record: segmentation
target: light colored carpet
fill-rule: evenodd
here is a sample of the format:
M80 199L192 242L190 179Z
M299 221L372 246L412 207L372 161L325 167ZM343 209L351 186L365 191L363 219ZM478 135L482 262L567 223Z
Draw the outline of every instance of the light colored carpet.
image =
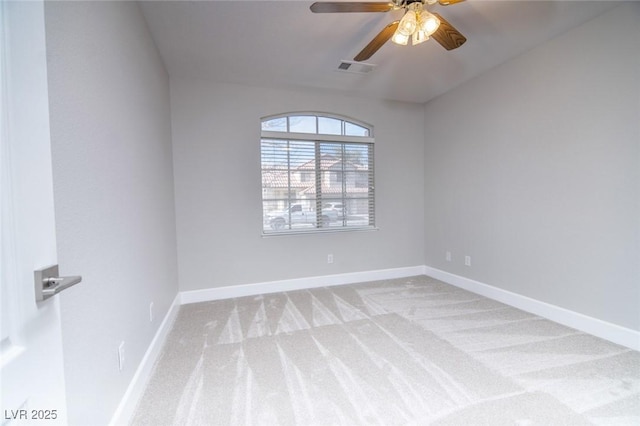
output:
M303 425L419 424L448 425L529 425L640 424L640 353L507 306L425 276L183 305L133 420L134 425L266 424Z

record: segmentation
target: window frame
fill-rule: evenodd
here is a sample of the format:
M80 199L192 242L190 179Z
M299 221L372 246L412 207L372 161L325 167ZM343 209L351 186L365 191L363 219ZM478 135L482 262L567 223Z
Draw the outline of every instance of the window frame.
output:
M341 115L323 112L297 111L266 116L261 118L261 134L260 143L262 192L261 196L262 206L262 236L276 236L298 234L318 234L336 232L351 232L377 230L375 218L375 161L374 148L375 142L373 126L360 120ZM265 208L265 202L285 201L289 208L305 198L292 197L291 176L294 169L289 164L285 170L288 178L287 194L289 198L265 198L265 190L269 188L264 184L265 170L265 162L264 142L270 140L274 142L284 141L288 144L292 142L313 143L315 166L312 173L316 175L315 181L310 182L316 194L321 194L310 201L315 202L316 220L311 227L299 228L292 228L291 217L284 229L267 229L268 212ZM335 226L323 226L321 219L323 206L327 203L339 203L345 206L349 203L347 184L344 169L345 161L344 157L340 158L343 169L340 192L338 196L323 196L321 175L327 171L320 168L320 154L323 143L334 144L338 145L343 152L351 146L365 146L367 151L367 181L371 183L367 187L367 195L360 198L352 198L352 200L364 200L366 204L366 218L368 224L348 225L346 207L340 216L343 224ZM290 132L290 117L315 117L315 133L307 132ZM321 118L340 120L341 134L331 134L319 133ZM281 118L285 119L285 127L287 131L273 130L264 130L264 123ZM350 135L345 134L348 125L354 125L365 130L366 136Z

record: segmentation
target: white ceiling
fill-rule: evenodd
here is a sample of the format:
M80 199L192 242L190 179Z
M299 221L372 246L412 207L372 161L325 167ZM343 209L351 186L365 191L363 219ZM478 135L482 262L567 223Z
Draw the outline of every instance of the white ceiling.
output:
M595 17L619 3L614 1L506 1L470 0L447 7L436 5L429 8L444 17L468 39L462 47L448 52L433 40L418 46L398 46L388 41L367 63L378 65L370 74L358 75L336 71L341 60L351 60L385 25L402 16L402 12L370 13L314 14L309 9L311 1L145 1L140 5L169 74L173 77L204 79L217 81L274 87L308 87L383 99L423 103L468 80L566 31Z

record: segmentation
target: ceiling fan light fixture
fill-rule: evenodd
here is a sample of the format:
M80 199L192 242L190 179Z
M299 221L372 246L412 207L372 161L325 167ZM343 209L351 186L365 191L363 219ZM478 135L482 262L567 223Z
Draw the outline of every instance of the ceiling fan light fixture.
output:
M423 2L417 1L409 4L408 9L400 21L391 41L399 45L407 45L410 38L413 45L417 45L429 40L431 34L435 33L440 25L440 20L433 14L423 8Z

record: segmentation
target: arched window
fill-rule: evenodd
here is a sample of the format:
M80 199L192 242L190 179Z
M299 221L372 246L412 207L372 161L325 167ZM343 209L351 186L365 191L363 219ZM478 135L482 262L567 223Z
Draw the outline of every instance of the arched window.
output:
M303 112L264 117L261 123L261 163L263 218L263 234L275 234L305 232L322 232L344 230L371 229L375 227L374 188L374 142L372 126L346 117L323 113L309 113Z

